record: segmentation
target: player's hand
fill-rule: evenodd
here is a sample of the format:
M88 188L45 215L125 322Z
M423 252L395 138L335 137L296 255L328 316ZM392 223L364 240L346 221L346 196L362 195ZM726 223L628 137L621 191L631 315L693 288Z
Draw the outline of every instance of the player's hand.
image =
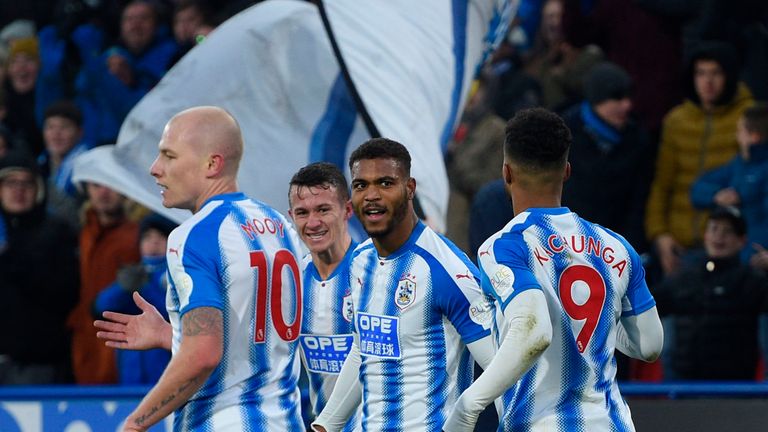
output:
M140 294L133 292L133 300L142 312L138 315L131 315L108 311L103 313L104 320L95 320L93 325L98 329L97 338L105 340L105 346L121 349L142 350L157 348L171 349L172 330L170 324L165 320L155 307L142 298Z
M463 396L460 396L442 428L443 432L473 432L478 419L483 407L477 407L473 408L469 402Z
M326 432L326 430L323 426L317 425L312 425L311 428L312 431L317 432Z
M714 203L720 206L735 206L739 205L740 201L740 197L738 193L734 188L724 188L719 191L714 195L713 200Z
M681 254L682 248L677 242L671 234L661 234L656 238L655 242L661 265L664 275L668 275L674 273L677 269L679 265L679 255Z

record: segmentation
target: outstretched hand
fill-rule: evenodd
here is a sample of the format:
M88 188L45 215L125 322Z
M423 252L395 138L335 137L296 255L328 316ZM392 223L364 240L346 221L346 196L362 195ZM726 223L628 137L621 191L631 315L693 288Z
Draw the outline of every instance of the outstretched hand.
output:
M171 349L172 331L170 324L166 321L154 306L141 297L138 292L133 292L133 298L135 303L143 313L136 315L131 315L108 311L103 313L104 320L94 320L94 325L98 330L97 337L104 340L106 346L120 349L143 350L158 348Z

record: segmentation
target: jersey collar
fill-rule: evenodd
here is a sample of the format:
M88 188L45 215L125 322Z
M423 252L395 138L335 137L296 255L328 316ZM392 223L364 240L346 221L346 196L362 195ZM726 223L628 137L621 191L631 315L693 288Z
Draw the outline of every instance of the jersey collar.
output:
M407 241L402 245L395 251L389 255L385 257L379 256L379 259L383 261L393 260L406 253L411 249L412 245L414 245L426 227L426 225L420 220L418 220Z
M200 208L204 207L209 203L215 201L223 201L227 202L238 201L248 199L243 192L233 192L231 193L227 193L215 195L207 199Z

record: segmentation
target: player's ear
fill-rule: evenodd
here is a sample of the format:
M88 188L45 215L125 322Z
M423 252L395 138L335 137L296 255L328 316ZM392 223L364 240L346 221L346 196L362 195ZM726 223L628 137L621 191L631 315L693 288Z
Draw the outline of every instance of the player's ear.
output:
M343 209L344 207L344 220L346 221L350 219L353 213L353 209L352 205L351 200L347 200L344 204Z
M219 175L224 169L225 163L224 156L217 154L211 154L208 158L206 162L206 168L209 177L213 177Z
M505 183L505 184L510 185L513 181L513 171L511 165L506 162L504 162L502 168L502 177Z
M409 200L413 200L415 196L416 186L416 182L415 178L411 177L407 181L406 185L408 192L408 198Z
M569 162L566 162L565 169L564 168L563 182L567 181L569 178L571 174L571 166Z

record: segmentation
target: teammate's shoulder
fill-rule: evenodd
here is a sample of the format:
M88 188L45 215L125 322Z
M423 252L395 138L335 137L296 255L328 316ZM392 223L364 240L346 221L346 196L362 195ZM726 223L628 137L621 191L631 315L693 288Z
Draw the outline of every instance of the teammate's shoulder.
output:
M353 258L362 254L369 253L376 250L373 244L372 239L369 238L355 246L351 253Z

